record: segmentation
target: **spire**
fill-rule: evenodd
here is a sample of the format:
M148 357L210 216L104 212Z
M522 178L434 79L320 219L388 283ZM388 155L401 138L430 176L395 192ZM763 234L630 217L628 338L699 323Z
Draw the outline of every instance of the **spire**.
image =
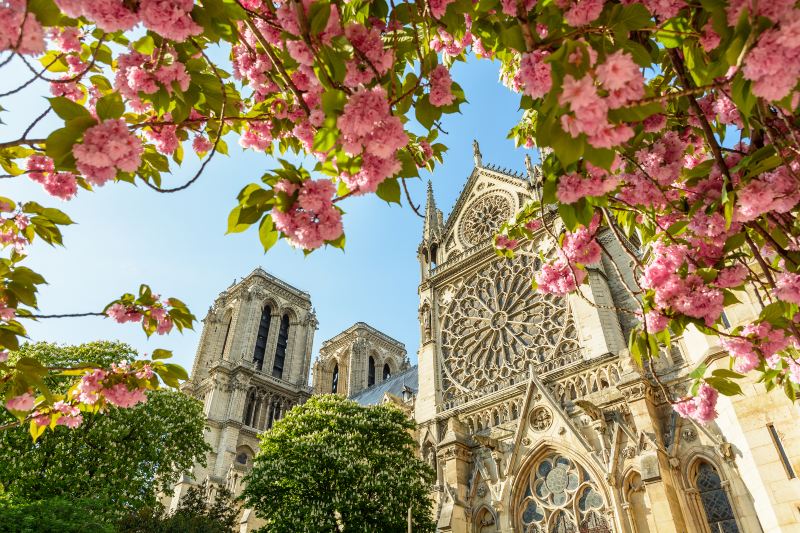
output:
M476 167L481 167L482 165L482 155L480 151L479 145L477 140L473 139L473 152L475 164Z
M433 237L438 236L441 224L441 212L437 209L433 192L432 184L430 180L428 180L426 204L425 209L425 214L423 232L423 241L431 241Z
M525 166L527 174L527 177L531 186L535 186L535 171L529 154L526 153L524 158Z
M533 191L534 200L539 200L540 198L539 191L541 186L542 176L541 168L533 165L529 154L525 154L525 166L530 189Z

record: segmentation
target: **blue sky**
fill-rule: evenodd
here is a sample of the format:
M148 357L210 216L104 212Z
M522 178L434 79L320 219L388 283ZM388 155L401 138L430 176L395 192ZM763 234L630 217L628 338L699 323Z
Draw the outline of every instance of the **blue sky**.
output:
M225 235L227 216L240 189L276 164L264 155L241 151L233 140L229 157L217 156L197 183L179 194L159 194L143 186L114 182L91 193L80 189L78 197L67 203L48 197L37 184L24 177L0 181L0 194L18 200L30 199L65 210L77 223L64 231L66 248L54 248L37 241L26 263L46 277L49 283L40 292L40 310L45 314L96 311L122 293L136 291L140 283L147 283L158 293L183 299L201 319L218 293L259 266L287 282L310 293L320 324L315 337L313 359L321 343L357 321L364 321L404 343L414 363L420 335L417 320L419 269L416 254L423 222L407 207L390 206L375 196L348 199L340 204L345 210L346 251L324 248L306 257L282 241L265 255L253 228L244 234ZM522 171L524 152L505 137L518 118L518 97L498 83L498 64L486 61L456 64L452 76L463 87L469 100L461 114L444 119L441 140L450 147L443 165L409 185L414 200L424 206L426 180L432 178L437 204L447 216L473 167L472 138L479 140L484 161ZM161 347L175 351L175 362L191 368L202 324L191 331L147 338L138 327L100 318L46 320L26 324L31 340L73 344L102 339L126 341L144 354ZM14 139L44 107L45 87L33 85L22 94L0 100L2 106L13 111L0 114L0 140ZM198 162L187 156L187 163L165 182L165 186L181 185L194 171ZM13 76L15 82L28 74L18 69ZM11 87L0 81L0 93Z

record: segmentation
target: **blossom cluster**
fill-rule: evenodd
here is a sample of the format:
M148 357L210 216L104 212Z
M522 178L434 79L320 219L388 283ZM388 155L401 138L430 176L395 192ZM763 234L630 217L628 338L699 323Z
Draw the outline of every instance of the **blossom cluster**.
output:
M142 111L153 107L148 104L142 103L139 97L139 93L152 94L163 88L171 95L174 90L186 91L189 87L190 77L183 63L176 59L175 49L169 49L165 51L162 50L158 57L148 56L135 51L131 51L117 56L117 68L114 85L121 95L129 99L129 103L134 109Z
M297 195L297 199L286 212L276 209L271 213L276 228L285 234L290 243L296 247L309 250L320 247L327 241L332 241L340 237L342 232L341 212L334 206L332 199L335 193L335 189L332 182L328 180L308 180L298 184L283 180L275 184L275 190L289 196Z
M337 119L337 125L341 132L341 139L344 150L351 155L362 155L362 168L356 175L343 174L342 178L351 190L359 194L374 192L382 181L399 171L400 164L396 157L396 151L408 144L408 137L399 118L392 115L390 110L386 92L383 88L378 86L372 89L361 89L350 97L341 116Z
M605 61L594 69L594 76L590 73L576 80L572 75L565 75L559 99L560 104L568 107L571 113L561 115L561 124L563 129L575 138L582 134L586 135L590 144L598 148L611 148L624 143L634 135L633 129L627 124L613 124L609 122L608 111L628 105L644 96L644 77L629 53L622 51L617 51L607 57ZM588 52L590 65L594 66L596 60L593 53ZM570 59L576 61L583 61L581 55Z
M169 333L172 329L174 324L172 319L169 315L164 303L160 302L156 299L156 303L148 306L128 305L118 302L114 303L107 308L106 315L119 323L136 322L141 322L144 324L149 322L155 324L155 331L160 335Z
M147 28L168 39L182 41L201 32L202 28L190 17L194 4L193 0L141 0L135 3L125 3L118 0L56 0L56 3L62 11L71 17L84 17L94 23L103 30L109 32L133 29L140 21Z
M70 172L56 172L53 160L47 156L39 155L31 155L27 161L28 176L33 180L41 184L45 190L51 195L65 200L69 200L75 196L77 192L77 180L74 174Z
M135 172L141 163L143 148L141 141L136 135L128 131L127 125L124 119L108 119L95 126L91 127L84 132L83 143L74 145L72 150L78 169L88 182L94 185L101 186L110 180L114 179L118 171L129 172Z
M0 51L14 50L22 54L30 55L42 53L45 49L44 32L42 26L35 16L26 10L27 0L4 0L0 5Z
M674 410L682 416L694 419L700 423L705 424L715 419L717 416L716 406L719 394L717 390L705 383L701 383L695 396L678 402L673 406Z

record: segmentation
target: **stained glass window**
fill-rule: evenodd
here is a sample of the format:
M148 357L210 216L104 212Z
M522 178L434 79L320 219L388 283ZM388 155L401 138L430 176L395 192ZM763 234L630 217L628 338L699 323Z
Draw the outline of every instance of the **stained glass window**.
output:
M557 454L550 454L537 462L529 473L524 490L524 496L517 511L521 531L525 533L611 533L612 529L605 517L606 504L594 481L586 470L567 457Z
M725 491L721 483L721 479L715 468L708 463L704 462L698 466L695 482L705 513L710 530L715 533L739 533L732 507Z

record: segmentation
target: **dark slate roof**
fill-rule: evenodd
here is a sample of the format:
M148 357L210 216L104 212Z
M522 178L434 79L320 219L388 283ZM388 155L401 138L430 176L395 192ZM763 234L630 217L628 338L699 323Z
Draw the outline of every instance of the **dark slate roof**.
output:
M389 393L402 399L404 387L408 387L415 396L418 390L418 367L415 365L396 375L392 376L387 381L372 386L357 393L349 398L364 406L371 405L377 405L383 398L385 393Z

